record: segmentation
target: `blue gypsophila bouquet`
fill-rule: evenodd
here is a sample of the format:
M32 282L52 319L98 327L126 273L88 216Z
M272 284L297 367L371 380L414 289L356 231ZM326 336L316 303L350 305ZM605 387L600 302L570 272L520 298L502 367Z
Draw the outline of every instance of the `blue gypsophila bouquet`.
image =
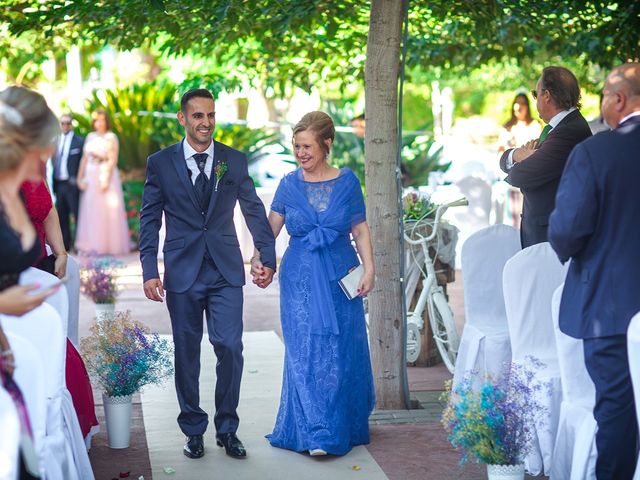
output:
M89 259L80 272L80 289L82 293L88 297L95 303L115 303L119 291L117 281L119 270L124 264L111 256L102 256Z
M125 312L117 312L113 317L105 318L91 326L91 335L81 340L81 352L89 371L95 376L107 395L112 396L131 395L145 385L158 384L173 373L171 358L172 352L171 344L157 334L150 334L148 328L138 321L132 319L129 311Z
M544 364L536 359L528 357L528 366L512 363L504 374L497 378L488 378L479 380L471 374L467 374L459 384L445 394L447 398L447 405L442 416L442 422L452 445L462 453L461 464L470 459L487 464L502 465L516 465L522 463L532 447L535 434L535 425L543 423L546 410L538 401L540 391L548 387L535 379L534 369L544 368Z

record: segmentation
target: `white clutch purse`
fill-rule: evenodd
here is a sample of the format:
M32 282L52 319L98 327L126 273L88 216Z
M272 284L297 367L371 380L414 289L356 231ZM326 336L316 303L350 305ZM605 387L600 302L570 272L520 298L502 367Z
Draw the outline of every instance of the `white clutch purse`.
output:
M350 301L358 296L357 289L359 282L362 277L364 273L364 269L361 264L349 271L349 273L339 280L339 284L341 288Z

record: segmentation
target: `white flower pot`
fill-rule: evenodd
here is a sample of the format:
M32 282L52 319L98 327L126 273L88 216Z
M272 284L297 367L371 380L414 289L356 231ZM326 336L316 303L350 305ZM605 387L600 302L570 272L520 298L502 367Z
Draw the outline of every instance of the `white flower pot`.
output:
M108 440L108 447L116 449L128 448L130 444L132 395L112 397L103 392L103 400Z
M525 473L524 464L514 465L493 465L487 464L487 474L488 480L523 480Z
M96 320L99 321L103 319L109 318L113 318L115 311L115 303L95 303L95 310Z

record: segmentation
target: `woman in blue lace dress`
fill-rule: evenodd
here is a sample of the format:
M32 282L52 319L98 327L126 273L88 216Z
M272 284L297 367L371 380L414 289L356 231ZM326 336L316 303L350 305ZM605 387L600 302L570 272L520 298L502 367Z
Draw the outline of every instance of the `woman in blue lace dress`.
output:
M353 172L346 168L338 169L328 165L327 158L336 132L331 118L323 112L310 112L294 128L294 152L300 168L284 177L277 190L271 208L269 220L276 237L285 224L291 239L280 266L280 302L282 329L285 346L284 372L280 406L273 432L267 438L273 446L316 455L344 455L354 446L369 443L368 418L374 406L374 392L362 298L370 292L374 283L373 255L360 183ZM351 242L352 236L364 268L364 273L358 285L358 296L350 301L338 285L338 280L360 263ZM260 260L255 258L251 265L255 283L264 287Z

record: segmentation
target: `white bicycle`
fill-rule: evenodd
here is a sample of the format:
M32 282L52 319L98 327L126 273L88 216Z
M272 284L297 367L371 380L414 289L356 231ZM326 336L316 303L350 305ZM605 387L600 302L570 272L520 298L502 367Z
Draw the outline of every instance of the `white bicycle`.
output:
M421 344L420 331L424 328L423 315L425 305L428 309L429 321L435 342L441 357L448 370L453 373L455 363L460 340L456 330L452 312L442 287L438 285L434 264L437 254L437 247L432 259L429 250L429 245L437 236L441 217L449 207L469 205L466 198L438 206L433 220L425 218L420 219L409 229L405 230L404 239L410 245L420 245L424 257L419 261L411 248L410 253L413 257L413 261L418 268L422 278L422 289L413 311L409 311L407 315L407 362L415 362L420 354Z

